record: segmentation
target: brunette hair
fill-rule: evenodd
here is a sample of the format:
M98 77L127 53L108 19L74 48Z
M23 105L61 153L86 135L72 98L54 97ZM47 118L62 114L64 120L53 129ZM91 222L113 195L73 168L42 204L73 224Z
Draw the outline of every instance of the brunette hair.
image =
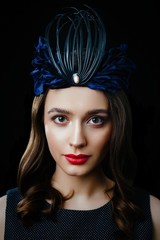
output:
M51 178L55 170L55 163L49 151L46 139L43 120L45 99L46 99L47 92L39 96L34 97L32 108L32 122L30 136L28 144L19 164L18 177L18 185L23 199L17 204L17 213L24 224L29 225L38 220L41 213L53 219L56 211L60 208L62 204L67 198L51 185ZM117 239L123 239L128 236L128 239L132 239L133 231L133 226L136 220L139 218L140 214L139 208L135 205L134 188L133 186L136 169L136 158L132 148L132 119L129 101L125 93L121 90L114 94L106 93L109 103L112 122L113 126L110 143L108 148L106 161L102 162L105 174L115 182L113 189L114 194L111 200L113 208L113 218L119 229L117 235ZM50 208L44 208L45 200L48 199L51 201Z

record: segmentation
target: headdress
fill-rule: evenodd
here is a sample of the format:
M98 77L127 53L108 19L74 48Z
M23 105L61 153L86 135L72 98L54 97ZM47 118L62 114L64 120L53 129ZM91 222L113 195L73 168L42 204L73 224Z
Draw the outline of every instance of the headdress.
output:
M92 89L98 90L102 90L113 93L120 89L128 89L128 82L131 72L135 69L135 65L127 56L127 44L122 44L116 48L111 48L107 50L106 37L106 32L104 24L98 14L91 8L87 7L87 9L78 10L77 8L69 8L67 11L57 15L48 25L44 37L40 36L38 44L35 47L35 55L32 62L34 69L31 73L34 80L34 91L36 96L44 93L47 88L55 89L73 86L86 86Z

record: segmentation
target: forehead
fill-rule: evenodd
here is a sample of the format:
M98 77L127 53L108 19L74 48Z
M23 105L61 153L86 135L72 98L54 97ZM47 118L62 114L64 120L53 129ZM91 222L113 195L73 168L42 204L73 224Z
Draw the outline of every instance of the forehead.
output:
M108 101L107 97L104 93L104 92L96 90L93 90L87 87L68 87L70 88L56 89L50 89L46 97L45 105L45 109L49 110L49 108L54 107L65 108L71 110L77 110L81 111L86 109L86 110L99 108L103 108L108 109Z

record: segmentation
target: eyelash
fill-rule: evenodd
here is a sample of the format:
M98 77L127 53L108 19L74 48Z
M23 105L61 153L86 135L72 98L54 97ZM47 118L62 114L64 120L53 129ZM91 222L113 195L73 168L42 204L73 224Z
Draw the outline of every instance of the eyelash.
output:
M66 121L64 122L59 122L58 120L58 123L56 119L62 118L66 120L67 120L66 116L60 115L55 116L53 117L53 121L57 124L58 124L62 125L66 123Z
M87 123L89 123L89 124L89 125L93 125L95 127L99 127L103 125L109 121L109 117L107 116L108 117L96 116L92 116L91 119L90 117L88 121L87 119ZM55 124L62 126L65 126L68 121L69 121L66 116L61 115L57 115L53 117L52 120L53 120ZM93 119L96 120L94 119L98 120L98 123L90 123L89 122L92 121L93 122ZM63 120L62 122L58 120L60 120L61 117Z
M107 122L108 118L109 117L96 116L94 116L90 118L87 122L88 122L92 121L93 122L93 119L97 121L98 119L98 123L92 123L90 124L93 125L96 127L101 126Z

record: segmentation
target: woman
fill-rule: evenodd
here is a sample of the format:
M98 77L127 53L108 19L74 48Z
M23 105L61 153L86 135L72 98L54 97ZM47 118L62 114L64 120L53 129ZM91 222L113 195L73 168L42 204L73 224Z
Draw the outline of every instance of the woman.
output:
M45 37L40 37L37 45L33 62L34 69L32 73L34 84L35 95L32 108L32 124L29 142L20 162L18 174L18 187L10 190L1 199L1 212L0 239L10 240L15 239L73 239L78 240L87 239L108 239L112 240L117 239L151 239L158 240L160 236L160 200L147 192L134 186L134 179L136 167L136 158L133 151L131 142L132 134L132 124L130 107L127 98L127 90L129 77L135 66L126 54L126 45L122 44L118 47L109 49L106 45L106 33L104 25L97 13L89 7L83 9L70 8L56 16L47 27Z

